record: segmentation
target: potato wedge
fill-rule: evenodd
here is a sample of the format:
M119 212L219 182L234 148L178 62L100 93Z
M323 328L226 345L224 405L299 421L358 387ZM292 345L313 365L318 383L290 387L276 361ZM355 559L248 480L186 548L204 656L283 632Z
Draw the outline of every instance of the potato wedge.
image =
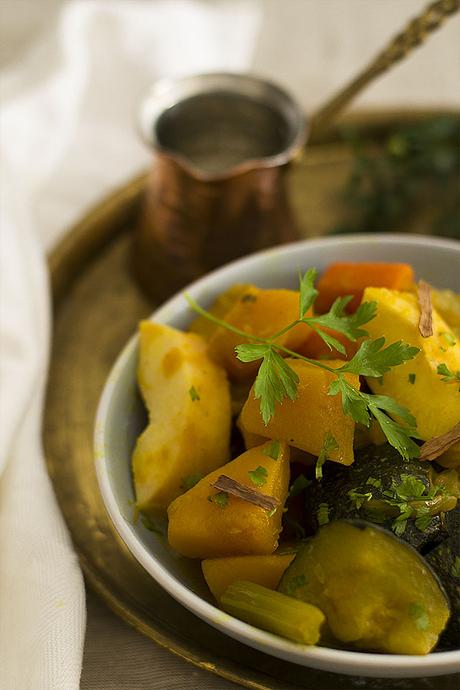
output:
M182 493L190 475L204 475L228 461L231 416L229 386L224 370L211 360L207 352L205 341L198 335L184 333L164 325L144 320L140 325L140 346L138 372L138 380L142 395L149 412L149 424L137 441L132 459L137 505L140 510L149 513L164 511L172 500Z
M459 386L454 383L445 383L437 372L438 365L444 363L453 372L460 371L460 346L454 334L442 317L433 307L433 335L425 338L420 335L418 325L420 311L416 295L383 288L366 288L363 301L376 301L378 306L377 316L365 326L371 338L385 337L388 344L400 340L420 348L421 352L412 360L404 364L393 368L380 380L373 378L367 378L368 384L374 393L390 396L409 409L416 419L418 431L424 441L447 432L460 420L460 397ZM452 447L447 455L458 454L458 447Z

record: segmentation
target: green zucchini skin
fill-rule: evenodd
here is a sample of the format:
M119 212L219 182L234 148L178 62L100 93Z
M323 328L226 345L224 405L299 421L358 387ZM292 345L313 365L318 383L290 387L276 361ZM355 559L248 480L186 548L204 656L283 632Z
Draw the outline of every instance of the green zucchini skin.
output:
M351 490L364 494L371 493L374 499L385 499L384 492L390 490L394 483L400 483L402 475L411 475L424 484L427 492L432 486L433 471L429 463L422 463L415 459L405 461L398 452L388 444L380 446L372 446L356 451L354 464L348 467L327 461L323 467L323 478L312 482L305 492L308 533L314 534L319 526L318 513L321 504L327 504L329 521L344 519L363 519L391 530L394 518L385 519L366 510L366 502L358 508L348 495ZM423 530L417 529L414 518L408 520L404 532L398 536L423 554L427 552L448 537L448 525L444 514L433 516L428 526ZM376 480L380 483L378 487L368 482Z
M439 647L447 649L460 648L460 529L457 527L456 531L451 533L450 536L434 549L426 556L426 560L437 575L441 582L450 600L451 608L451 615L448 624L441 637ZM460 511L457 509L451 513L457 513L456 519L460 519Z

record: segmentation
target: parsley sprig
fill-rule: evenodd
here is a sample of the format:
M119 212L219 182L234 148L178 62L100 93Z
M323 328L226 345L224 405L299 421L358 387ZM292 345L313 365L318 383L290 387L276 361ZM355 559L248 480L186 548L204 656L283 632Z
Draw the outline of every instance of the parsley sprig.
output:
M376 316L377 306L376 302L363 302L354 314L348 314L345 310L352 296L339 297L326 314L315 316L306 315L314 305L318 292L314 286L317 274L316 269L311 268L299 277L299 317L280 331L267 338L248 333L206 311L186 292L185 297L190 307L199 314L219 326L239 335L246 341L235 348L237 358L243 362L261 361L254 387L254 397L260 401L260 412L265 425L269 423L275 412L276 405L286 399L295 400L300 377L282 355L302 360L333 374L334 378L330 385L328 393L331 397L340 393L344 412L357 422L369 427L372 419L376 419L389 442L406 459L419 456L419 447L413 439L419 438L416 429L416 421L408 410L389 397L363 393L352 386L344 374L352 374L380 378L392 368L414 358L420 349L399 341L386 346L384 338L363 340L354 356L338 368L329 367L326 362L307 358L282 345L279 338L299 324L307 324L319 335L330 349L345 354L345 347L324 328L341 334L353 342L369 335L362 327Z
M460 383L460 371L452 372L445 363L437 365L437 374L442 377L440 381L447 383Z

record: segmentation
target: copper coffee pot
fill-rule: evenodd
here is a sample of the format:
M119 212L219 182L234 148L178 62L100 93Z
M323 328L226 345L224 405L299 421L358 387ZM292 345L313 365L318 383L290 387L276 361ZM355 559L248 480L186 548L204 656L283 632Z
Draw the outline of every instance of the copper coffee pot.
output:
M143 102L140 120L141 134L153 150L154 159L147 185L142 214L135 238L134 256L136 275L147 292L155 298L163 298L217 266L253 251L299 238L288 201L285 178L286 165L302 148L306 139L306 123L300 107L285 91L268 82L249 75L224 73L195 76L158 82Z
M143 138L153 150L154 159L147 187L141 221L134 237L134 261L136 276L147 292L156 299L162 299L210 270L242 255L299 237L287 197L285 174L287 165L302 149L306 140L307 127L300 107L284 90L264 80L241 74L209 74L158 82L143 101L140 116L140 127ZM332 121L369 83L406 57L449 17L458 11L460 0L435 0L390 41L373 61L312 116L310 128L315 139L320 139Z

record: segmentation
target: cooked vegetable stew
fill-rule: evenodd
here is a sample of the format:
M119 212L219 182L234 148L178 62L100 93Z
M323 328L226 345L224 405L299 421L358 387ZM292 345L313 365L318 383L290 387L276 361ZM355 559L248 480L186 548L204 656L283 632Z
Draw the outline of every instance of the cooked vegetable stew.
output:
M460 648L460 436L460 295L416 282L412 267L405 264L336 264L329 266L318 281L315 268L300 276L299 290L261 289L253 285L235 285L218 297L208 312L188 295L184 296L197 315L187 333L154 322L141 322L138 382L150 419L137 442L132 460L137 506L149 525L167 512L169 545L182 556L201 560L204 577L219 606L244 621L297 642L400 654L426 654L433 650Z

